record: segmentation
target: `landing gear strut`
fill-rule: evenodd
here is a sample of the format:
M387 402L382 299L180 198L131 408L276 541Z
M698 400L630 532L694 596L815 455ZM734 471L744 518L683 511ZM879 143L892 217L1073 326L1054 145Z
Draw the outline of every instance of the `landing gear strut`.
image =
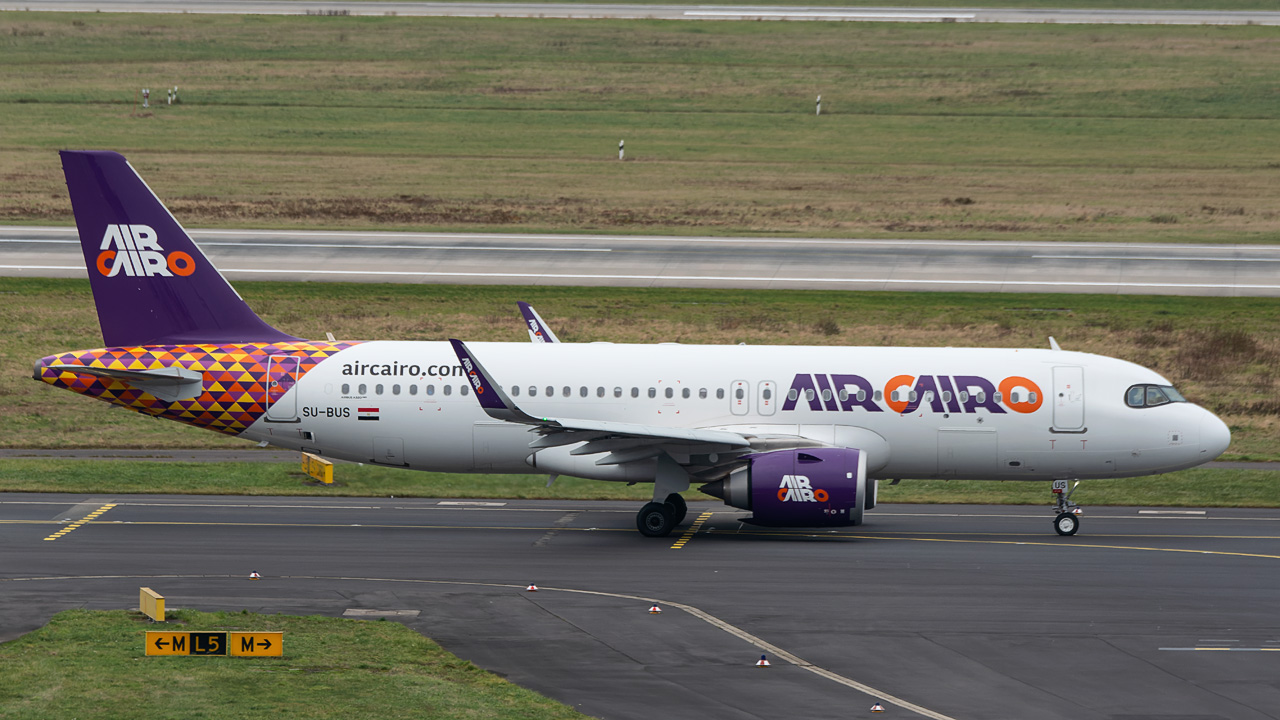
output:
M1069 499L1080 482L1078 481L1068 489L1069 481L1064 479L1053 480L1052 491L1055 497L1055 506L1057 514L1054 523L1055 532L1062 536L1070 536L1076 534L1080 525L1079 514L1082 512L1078 504Z

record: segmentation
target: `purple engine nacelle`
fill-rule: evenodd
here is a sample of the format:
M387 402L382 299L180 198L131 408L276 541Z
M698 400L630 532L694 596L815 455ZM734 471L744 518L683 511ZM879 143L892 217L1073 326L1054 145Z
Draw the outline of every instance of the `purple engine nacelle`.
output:
M779 527L809 527L858 525L862 523L863 511L875 506L875 482L866 479L866 457L861 450L842 448L806 448L791 450L782 450L747 456L748 464L732 472L729 477L704 485L700 491L721 499L730 506L752 511L754 516L743 521L757 525Z

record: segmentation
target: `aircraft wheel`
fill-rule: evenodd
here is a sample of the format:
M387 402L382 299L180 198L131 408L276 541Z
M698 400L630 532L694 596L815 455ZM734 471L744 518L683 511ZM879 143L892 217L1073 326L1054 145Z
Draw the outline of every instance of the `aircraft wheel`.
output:
M640 533L648 537L663 537L668 535L675 526L674 517L665 503L650 502L643 506L637 515L637 526Z
M672 522L673 527L678 526L685 518L687 514L687 504L683 497L677 493L671 493L666 499L665 504L668 508L673 519Z
M1075 534L1079 528L1079 520L1077 516L1070 512L1063 512L1057 515L1054 523L1055 531L1062 536L1070 536Z

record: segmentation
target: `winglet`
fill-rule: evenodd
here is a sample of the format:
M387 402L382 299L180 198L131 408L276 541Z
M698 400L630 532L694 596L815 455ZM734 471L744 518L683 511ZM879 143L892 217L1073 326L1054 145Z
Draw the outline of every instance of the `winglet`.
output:
M1053 336L1049 336L1050 349L1054 351L1060 351L1061 349L1055 338Z
M483 410L492 418L527 424L543 424L544 421L529 415L517 407L514 403L491 378L461 340L449 339Z
M526 323L530 339L533 343L560 343L558 339L545 322L531 305L522 301L516 301L518 305Z

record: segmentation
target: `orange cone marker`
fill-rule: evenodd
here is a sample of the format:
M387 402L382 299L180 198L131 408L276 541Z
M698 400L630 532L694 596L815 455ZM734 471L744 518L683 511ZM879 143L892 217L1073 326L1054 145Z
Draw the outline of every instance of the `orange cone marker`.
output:
M538 590L537 586L535 584L531 584L526 588L527 592L537 592Z
M755 663L755 667L770 667L770 664L765 655L761 655L760 660Z
M661 614L662 612L661 607L654 605L647 611L651 614Z

